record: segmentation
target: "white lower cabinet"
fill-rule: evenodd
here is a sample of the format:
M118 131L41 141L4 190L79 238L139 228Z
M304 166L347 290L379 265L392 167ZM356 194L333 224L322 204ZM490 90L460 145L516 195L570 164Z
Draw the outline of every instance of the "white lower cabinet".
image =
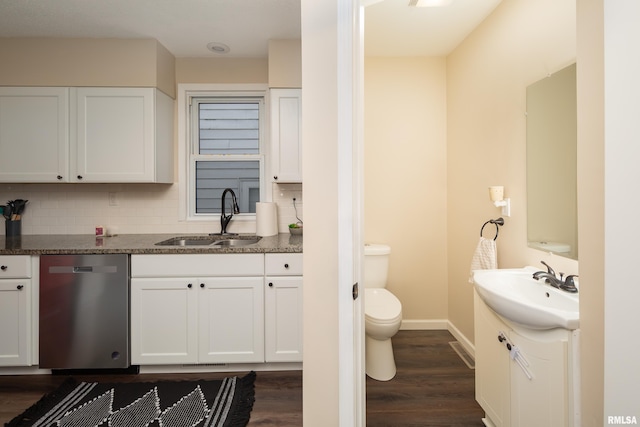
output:
M270 362L302 362L302 316L303 312L302 307L303 302L302 287L302 254L266 254L265 265L266 282L265 293L265 361Z
M302 254L296 253L279 254L195 254L173 255L131 255L131 341L132 363L143 365L230 363L302 362Z
M14 255L16 256L0 256L0 366L29 366L31 357L31 340L32 336L31 325L31 303L32 295L31 256Z
M475 319L476 399L487 415L483 420L486 426L523 427L533 426L562 427L579 425L577 403L573 391L573 385L576 381L577 371L571 362L576 357L578 332L559 329L540 331L529 330L509 323L496 315L475 293Z
M263 277L228 277L226 278L205 278L200 281L198 286L202 293L198 298L199 363L255 363L264 361L264 314Z
M196 363L198 359L198 337L197 320L198 295L195 289L188 287L188 280L182 279L152 278L131 278L131 340L132 364L179 364Z
M237 277L210 277L206 278L154 278L132 278L131 289L132 320L131 325L132 364L177 364L262 362L264 358L262 326L263 298L262 292L263 282L262 277L241 278Z

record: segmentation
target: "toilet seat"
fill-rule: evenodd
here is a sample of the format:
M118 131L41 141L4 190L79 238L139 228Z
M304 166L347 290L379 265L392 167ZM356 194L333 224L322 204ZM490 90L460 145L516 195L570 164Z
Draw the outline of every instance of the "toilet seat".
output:
M365 290L365 299L364 303L365 321L380 324L392 324L401 320L402 314L402 305L395 295L383 288L370 288Z

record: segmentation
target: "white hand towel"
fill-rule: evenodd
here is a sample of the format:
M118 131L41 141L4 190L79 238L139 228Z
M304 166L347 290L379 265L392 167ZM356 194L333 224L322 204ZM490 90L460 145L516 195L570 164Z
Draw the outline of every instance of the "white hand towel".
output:
M490 269L497 269L497 248L494 240L480 237L480 239L472 259L470 272L469 283L474 283L473 278L473 270Z

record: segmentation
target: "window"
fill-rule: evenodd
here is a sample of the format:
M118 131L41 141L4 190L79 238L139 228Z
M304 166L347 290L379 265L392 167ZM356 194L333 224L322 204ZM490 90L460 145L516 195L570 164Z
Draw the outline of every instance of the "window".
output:
M189 217L197 217L218 216L221 212L221 197L224 190L228 188L232 189L236 195L241 214L255 214L257 202L263 199L264 177L264 96L256 94L247 97L245 93L202 94L189 96L190 106L188 117L190 126L188 170ZM226 213L231 211L231 197L226 197Z

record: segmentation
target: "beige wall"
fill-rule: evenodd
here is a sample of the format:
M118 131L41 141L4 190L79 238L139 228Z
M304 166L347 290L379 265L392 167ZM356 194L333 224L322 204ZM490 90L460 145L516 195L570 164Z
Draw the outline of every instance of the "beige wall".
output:
M176 83L268 83L268 63L267 58L176 58Z
M576 23L575 2L551 0L521 1L506 0L447 58L448 172L448 218L449 320L467 337L473 341L473 288L468 282L470 261L479 237L479 229L486 220L500 216L500 211L489 202L487 187L491 185L505 185L505 197L511 198L512 214L506 221L497 241L499 268L539 265L540 259L545 259L561 271L577 273L577 263L560 257L550 257L542 252L527 248L526 228L525 119L525 90L528 85L574 62L576 57Z
M579 66L577 75L578 125L578 191L580 275L580 313L582 333L581 365L582 369L582 426L597 427L604 425L604 333L605 323L604 302L605 298L604 291L605 273L604 269L605 249L604 205L605 201L604 154L605 150L604 141L604 14L603 1L577 1L577 57Z
M46 38L0 38L0 55L3 65L0 69L0 85L13 86L120 86L157 87L175 99L175 80L173 56L155 40L149 39L68 39Z
M269 49L268 53L269 61L268 67L269 79L269 87L274 88L298 88L302 87L301 59L301 40L281 39L269 41Z
M440 321L435 327L442 327L447 315L447 281L446 232L447 228L446 183L446 60L442 58L413 57L409 58L366 57L365 65L365 242L391 245L390 267L387 288L399 298L403 306L403 327L429 327L429 322Z

